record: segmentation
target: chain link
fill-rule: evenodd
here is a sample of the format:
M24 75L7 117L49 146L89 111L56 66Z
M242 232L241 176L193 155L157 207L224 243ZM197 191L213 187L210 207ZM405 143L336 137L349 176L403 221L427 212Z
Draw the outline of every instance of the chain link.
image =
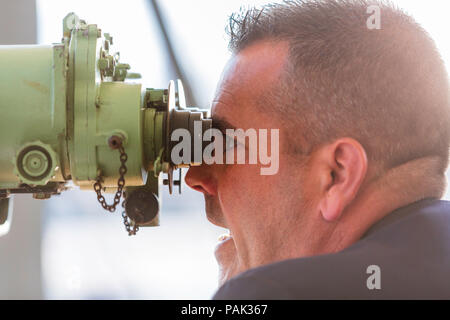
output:
M96 181L94 184L94 189L97 195L97 200L106 211L114 212L117 206L120 202L122 196L123 196L122 207L125 208L125 194L123 190L125 186L125 179L124 177L127 172L126 161L129 159L122 145L121 140L116 140L114 147L119 150L120 154L120 159L121 165L119 168L119 177L117 183L117 190L115 194L114 199L112 204L107 204L105 198L102 194L102 183L103 181L100 174L96 179ZM122 211L122 216L124 220L124 224L127 231L129 235L136 235L136 233L139 229L139 227L135 225L132 227L127 215L125 211Z
M139 227L135 225L132 227L128 217L126 214L126 213L125 209L122 213L122 216L126 231L127 231L129 236L134 235L139 231ZM122 202L122 207L125 208L125 201Z
M117 206L120 202L123 193L123 189L125 185L125 179L124 177L127 171L126 162L128 158L127 154L125 153L124 149L121 145L117 148L120 153L120 159L121 165L119 169L119 178L117 183L118 187L114 197L114 200L112 204L107 204L105 198L102 194L102 179L100 175L98 176L94 185L94 189L97 194L97 199L103 208L108 211L113 212L115 211Z

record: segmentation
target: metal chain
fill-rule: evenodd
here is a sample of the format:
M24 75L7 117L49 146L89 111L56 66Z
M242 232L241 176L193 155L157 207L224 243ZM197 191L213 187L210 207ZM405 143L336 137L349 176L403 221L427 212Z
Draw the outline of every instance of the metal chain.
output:
M110 139L109 143L111 148L119 150L120 154L120 159L121 165L119 169L119 176L117 184L118 185L117 190L115 194L113 204L107 204L105 199L101 192L102 188L102 179L100 175L98 176L94 185L94 189L97 194L97 199L104 209L111 212L115 211L117 206L120 202L122 196L123 196L122 207L125 208L125 193L123 189L125 185L125 179L124 177L127 172L126 162L128 157L122 145L122 140L115 136ZM130 236L135 235L139 229L138 225L131 226L131 224L125 210L122 213L123 220L126 230Z
M122 213L122 216L126 231L127 231L129 236L134 235L139 231L139 227L136 224L132 227L129 220L128 215L127 217L126 212L125 209ZM125 208L125 201L122 202L122 207Z
M120 143L117 147L120 153L120 159L121 165L119 169L119 178L117 183L118 187L114 197L114 201L113 204L107 204L105 198L102 194L102 179L100 175L98 176L94 185L94 189L97 194L97 199L103 208L108 211L113 212L115 211L117 206L120 202L123 193L123 189L125 185L125 179L124 177L127 171L126 162L128 158L127 154L125 152L123 147Z

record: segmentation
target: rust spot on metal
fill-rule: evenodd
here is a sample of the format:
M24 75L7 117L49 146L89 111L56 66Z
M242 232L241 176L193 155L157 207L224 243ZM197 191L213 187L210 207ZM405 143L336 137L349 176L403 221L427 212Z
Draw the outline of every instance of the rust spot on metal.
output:
M38 82L31 81L25 80L24 81L24 82L26 85L31 87L44 94L48 95L50 91L49 92L49 88L43 85Z
M115 135L112 135L108 140L108 144L111 149L117 149L122 146L122 139L119 137Z

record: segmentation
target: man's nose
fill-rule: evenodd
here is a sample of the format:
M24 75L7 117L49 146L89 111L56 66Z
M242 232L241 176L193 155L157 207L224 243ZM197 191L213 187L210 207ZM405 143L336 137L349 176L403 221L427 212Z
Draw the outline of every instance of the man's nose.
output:
M214 196L217 192L216 184L215 180L205 165L200 166L194 166L190 167L185 177L185 181L188 186L195 190L203 193L206 195L210 195Z

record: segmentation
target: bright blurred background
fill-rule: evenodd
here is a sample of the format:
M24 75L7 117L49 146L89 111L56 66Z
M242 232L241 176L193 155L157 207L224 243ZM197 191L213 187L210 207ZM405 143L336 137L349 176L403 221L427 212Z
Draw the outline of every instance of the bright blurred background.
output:
M217 288L217 266L213 253L217 238L224 230L212 225L206 220L202 195L184 188L183 195L169 195L163 187L161 227L141 229L136 237L129 237L126 233L119 213L109 215L98 205L94 192L70 191L46 201L33 200L28 196L16 197L13 224L10 234L0 239L0 299L209 299ZM97 23L104 32L109 32L114 38L115 49L121 52L121 60L130 64L133 71L143 74L144 86L165 88L170 79L182 78L190 89L189 102L203 108L209 107L220 73L229 55L225 30L228 16L241 7L264 4L268 1L247 0L187 0L130 0L126 1L92 0L0 0L0 44L27 43L46 44L60 42L62 34L62 20L67 13L74 12L89 23ZM416 18L434 38L448 67L450 66L450 46L448 33L450 29L450 8L448 0L396 0L398 4Z

